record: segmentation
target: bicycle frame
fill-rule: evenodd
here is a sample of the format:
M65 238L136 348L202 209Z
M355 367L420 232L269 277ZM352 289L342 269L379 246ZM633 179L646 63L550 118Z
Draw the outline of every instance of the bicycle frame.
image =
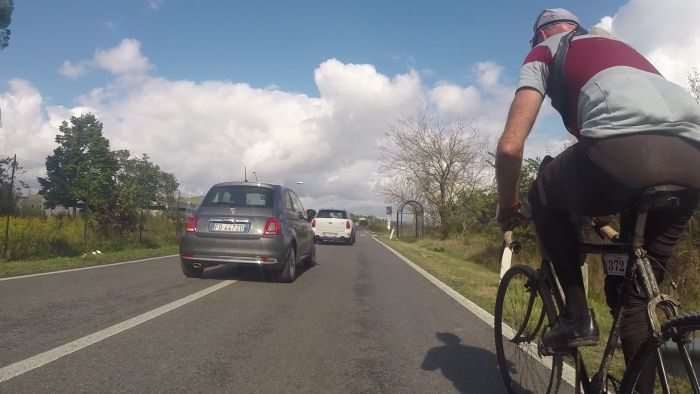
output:
M648 301L647 314L652 331L652 337L661 338L661 328L656 311L659 307L669 319L678 315L678 303L671 297L661 293L649 260L643 247L634 242L625 242L595 243L587 242L581 242L581 252L587 254L623 254L629 256L624 277L622 300L629 296L626 289L637 281L641 286ZM624 302L623 300L613 314L613 324L609 334L602 360L592 379L589 376L580 354L575 348L570 355L575 359L576 367L576 387L582 386L585 393L602 393L605 386L605 382L620 336L620 325ZM564 310L566 303L564 294L552 264L549 260L543 259L540 271L540 290L554 297L542 297L543 301L550 310L558 311L558 315ZM664 362L659 353L657 359L660 382L663 389L667 394L669 385ZM641 228L643 232L643 222L646 218L639 216L635 228L635 234Z
M657 315L659 310L668 320L677 318L679 314L679 305L677 301L661 292L644 245L648 211L662 207L679 207L687 188L674 185L660 185L644 190L628 213L635 214L633 227L628 228L625 221L622 237L611 227L593 218L573 217L574 221L580 223L580 219L589 220L602 239L610 242L579 242L580 254L618 254L626 256L626 263L620 297L613 313L613 324L609 333L603 356L594 375L590 379L580 352L576 348L568 350L564 353L545 348L542 342L538 343L540 355L569 354L574 358L576 367L575 386L576 392L580 392L602 394L609 380L608 372L620 338L620 329L623 313L632 293L630 289L639 289L647 304L646 317L650 328L652 341L646 344L656 347L655 358L659 381L664 393L669 393L670 389L669 381L661 351L661 344L671 339L678 345L681 356L695 393L700 394L697 376L685 345L688 340L687 336L673 332L671 327L663 328ZM539 332L545 313L549 316L550 324L555 324L567 306L565 296L553 265L545 254L545 249L539 246L544 256L534 284L538 287L544 306L535 333ZM526 313L526 323L531 318L533 299L532 297ZM504 238L507 248L512 244L512 233L506 233ZM515 338L519 338L524 330L524 325L518 331ZM629 379L625 383L629 385Z

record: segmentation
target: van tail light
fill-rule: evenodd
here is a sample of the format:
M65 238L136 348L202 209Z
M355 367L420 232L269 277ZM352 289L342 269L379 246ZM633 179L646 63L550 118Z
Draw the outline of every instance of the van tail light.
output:
M187 218L185 226L185 231L188 232L195 232L197 231L197 227L198 217L195 215L194 215L187 217Z
M311 224L312 228L315 228L316 224L316 223L315 219L312 219Z
M349 220L347 220L346 223L346 229L349 229L347 230L351 229L351 224Z
M281 235L281 223L276 217L271 217L267 219L264 227L263 236L268 237Z

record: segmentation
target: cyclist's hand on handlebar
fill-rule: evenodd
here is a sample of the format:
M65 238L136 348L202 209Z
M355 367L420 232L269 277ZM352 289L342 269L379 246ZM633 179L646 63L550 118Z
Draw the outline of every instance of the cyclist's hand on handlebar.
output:
M519 203L514 206L510 208L504 209L499 206L497 210L497 220L501 227L504 232L507 231L513 230L514 228L527 222L527 218L522 214L521 209L521 204Z

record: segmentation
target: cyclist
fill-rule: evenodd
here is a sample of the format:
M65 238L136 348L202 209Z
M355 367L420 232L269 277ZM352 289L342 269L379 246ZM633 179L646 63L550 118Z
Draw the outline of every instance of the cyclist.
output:
M648 60L627 44L610 35L588 34L574 14L564 9L546 9L537 16L530 51L521 67L519 82L497 150L496 171L499 200L498 221L504 229L510 229L521 219L517 188L525 141L535 121L545 95L552 99L552 105L560 114L567 129L578 141L542 168L528 196L536 229L543 251L553 263L565 293L568 307L559 322L546 332L543 338L544 345L557 349L596 344L600 333L588 307L580 269L581 255L578 249L578 229L570 219L572 214L584 216L605 216L623 211L644 188L660 184L674 184L700 189L700 107L683 88L666 80ZM698 192L688 191L688 205L671 211L649 213L646 247L657 268L657 278L661 280L662 270L698 202ZM651 332L645 316L646 303L637 290L625 304L621 332L625 357L628 361ZM611 309L618 305L616 282L611 278L606 284L606 295Z

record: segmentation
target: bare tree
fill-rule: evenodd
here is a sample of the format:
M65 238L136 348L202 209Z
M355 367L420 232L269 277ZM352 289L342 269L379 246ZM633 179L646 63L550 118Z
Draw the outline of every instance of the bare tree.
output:
M381 193L387 202L397 205L409 200L423 201L422 195L418 189L417 183L412 179L405 176L405 174L397 174L382 184Z
M700 73L697 68L693 68L691 72L689 73L688 78L689 86L690 88L690 92L700 105Z
M387 134L387 144L383 147L382 170L403 177L405 182L411 184L428 205L436 210L440 220L440 232L443 239L449 235L449 219L459 196L477 189L483 182L483 173L486 165L482 153L486 151L484 141L473 128L469 128L460 122L444 123L438 119L425 116L418 119L405 119L398 122Z

